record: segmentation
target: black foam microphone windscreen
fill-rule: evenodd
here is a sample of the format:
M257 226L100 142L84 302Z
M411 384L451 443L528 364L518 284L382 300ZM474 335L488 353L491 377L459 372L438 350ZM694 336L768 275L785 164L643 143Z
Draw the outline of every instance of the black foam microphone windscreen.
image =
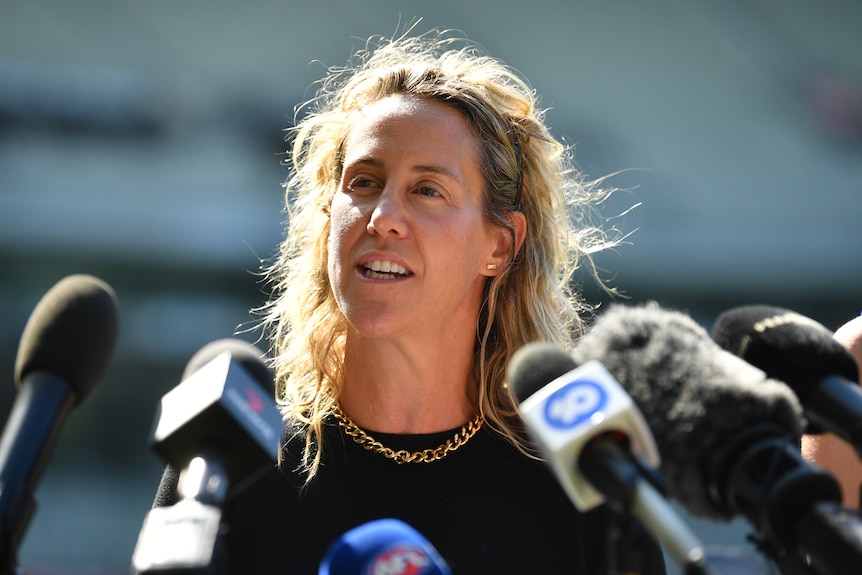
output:
M119 317L116 296L112 288L102 280L86 274L75 274L64 278L52 287L37 304L27 322L19 342L14 371L15 383L20 386L28 374L35 371L42 371L59 375L67 381L78 404L86 398L104 374L116 345L119 329Z
M710 338L706 330L685 314L651 305L632 307L616 305L600 316L575 349L573 354L578 364L594 359L599 360L617 379L640 407L656 439L670 494L696 515L725 520L733 516L735 512L711 492L714 481L724 470L712 470L703 462L708 455L716 453L727 440L744 430L769 424L796 442L801 436L800 407L795 396L783 383L766 379L763 372L719 348Z
M554 344L538 342L526 345L514 355L507 372L507 378L512 391L518 403L522 403L529 397L560 376L576 368L577 366L572 356L564 352Z
M783 381L793 389L802 404L808 425L805 431L809 433L833 432L854 444L858 450L862 450L862 389L858 386L859 372L853 356L833 337L833 333L821 324L796 312L774 306L753 305L734 308L719 315L713 327L712 336L718 345L766 372L768 376Z

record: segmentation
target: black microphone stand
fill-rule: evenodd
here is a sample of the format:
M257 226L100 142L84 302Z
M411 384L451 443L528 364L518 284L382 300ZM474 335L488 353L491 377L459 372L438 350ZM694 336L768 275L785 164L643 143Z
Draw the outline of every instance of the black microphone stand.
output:
M621 511L617 506L609 505L606 558L607 556L607 575L616 575L629 574L636 575L642 572L644 561L643 550L647 535L639 522L626 513Z
M583 450L579 466L584 476L605 495L606 503L611 512L611 523L609 527L608 555L609 575L636 574L642 570L644 557L642 551L645 547L648 534L656 538L680 564L688 575L717 575L717 571L709 564L700 541L672 513L664 513L662 517L650 519L650 513L639 513L659 501L664 502L664 497L656 486L659 479L613 439L604 438L593 441L588 448Z

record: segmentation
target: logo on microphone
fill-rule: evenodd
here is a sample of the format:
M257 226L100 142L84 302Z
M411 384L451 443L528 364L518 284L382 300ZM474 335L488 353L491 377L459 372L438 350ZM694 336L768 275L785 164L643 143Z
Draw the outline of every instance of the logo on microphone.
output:
M252 412L260 414L264 408L264 403L259 394L252 387L248 387L245 389L247 404Z
M784 325L802 325L828 332L827 328L821 324L810 318L794 312L788 311L787 312L770 316L763 319L754 324L753 329L759 333L763 333L770 329L778 328Z
M257 384L249 382L237 382L225 387L224 395L226 399L232 406L232 412L243 419L243 427L251 428L269 443L277 440L280 427L274 426L272 420L268 420L264 417L266 405L258 394L251 387Z
M379 555L370 567L368 571L368 575L420 575L426 571L426 567L431 566L431 560L425 551L415 546L403 545L387 551Z
M545 404L544 414L546 420L551 426L562 429L567 429L575 427L587 420L594 414L606 406L608 397L604 388L595 382L588 380L576 380L559 389L549 396Z

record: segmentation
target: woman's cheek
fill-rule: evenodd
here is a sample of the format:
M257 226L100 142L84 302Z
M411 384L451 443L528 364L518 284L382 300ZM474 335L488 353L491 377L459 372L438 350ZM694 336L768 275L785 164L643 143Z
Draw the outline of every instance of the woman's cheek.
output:
M345 265L349 265L349 246L351 237L359 237L356 230L362 223L363 217L361 211L339 194L335 195L331 206L330 219L330 234L328 244L328 268L331 282L338 281Z

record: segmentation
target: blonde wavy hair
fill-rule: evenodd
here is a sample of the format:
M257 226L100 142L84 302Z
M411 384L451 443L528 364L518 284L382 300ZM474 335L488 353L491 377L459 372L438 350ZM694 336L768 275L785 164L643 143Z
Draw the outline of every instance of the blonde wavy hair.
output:
M407 94L450 105L466 117L481 145L481 168L485 176L484 217L515 235L506 217L509 210L521 210L527 221L526 240L502 273L488 280L476 338L474 367L481 412L489 426L527 454L531 452L514 401L506 385L506 367L515 350L530 341L545 340L569 349L583 329L582 313L591 309L574 291L573 274L586 259L589 271L596 272L589 254L615 243L601 228L591 224L594 207L608 192L584 180L571 162L570 150L550 135L533 89L513 70L468 41L445 32L435 31L423 34L370 41L364 50L356 52L346 67L330 69L313 99L295 113L306 112L290 131L292 168L285 186L288 223L284 242L265 274L272 290L271 300L260 309L276 377L276 395L285 418L306 440L302 464L309 480L316 473L322 457L323 422L331 412L342 385L341 372L347 324L332 294L327 270L330 202L341 178L343 146L357 110L392 94Z

